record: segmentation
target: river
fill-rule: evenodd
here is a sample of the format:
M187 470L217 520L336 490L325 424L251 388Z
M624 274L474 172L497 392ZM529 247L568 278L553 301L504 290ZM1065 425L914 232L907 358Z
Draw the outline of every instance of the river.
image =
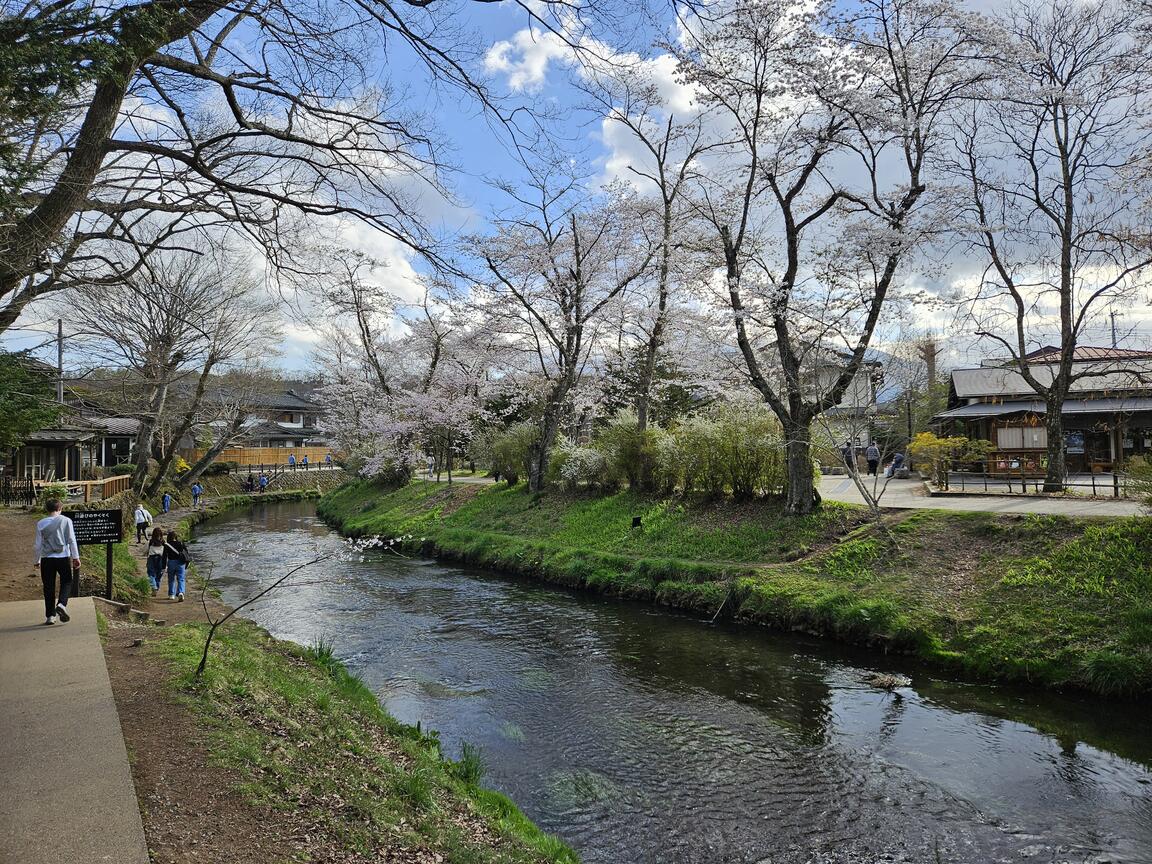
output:
M606 600L480 571L376 551L356 560L326 561L244 610L276 636L307 644L326 638L399 720L439 730L447 754L457 754L464 741L480 746L487 765L484 783L507 794L539 825L569 842L587 864L687 864L902 861L929 864L991 864L995 862L1152 862L1152 726L1148 708L1006 687L961 683L915 665L814 639L699 621L647 606ZM318 521L311 503L283 503L234 512L199 527L191 551L201 566L211 561L228 602L237 603L292 564L341 547L343 541ZM894 695L866 684L874 671L907 673L913 684Z

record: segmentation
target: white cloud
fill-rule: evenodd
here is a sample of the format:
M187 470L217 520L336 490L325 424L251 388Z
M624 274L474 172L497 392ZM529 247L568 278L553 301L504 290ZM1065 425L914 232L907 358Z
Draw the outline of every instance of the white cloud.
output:
M515 92L537 92L543 87L551 64L555 61L571 62L572 56L571 49L560 36L551 32L538 33L530 28L519 30L510 40L502 40L491 46L484 58L484 69L490 74L500 74L505 75L508 87Z

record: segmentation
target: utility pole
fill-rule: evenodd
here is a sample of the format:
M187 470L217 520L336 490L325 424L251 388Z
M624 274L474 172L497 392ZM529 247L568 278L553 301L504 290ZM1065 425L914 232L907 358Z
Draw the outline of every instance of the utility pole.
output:
M57 338L57 376L56 394L58 403L64 404L64 391L63 368L64 347L63 324L62 319L58 319Z
M1111 346L1114 350L1117 346L1116 315L1115 309L1110 312L1111 326Z

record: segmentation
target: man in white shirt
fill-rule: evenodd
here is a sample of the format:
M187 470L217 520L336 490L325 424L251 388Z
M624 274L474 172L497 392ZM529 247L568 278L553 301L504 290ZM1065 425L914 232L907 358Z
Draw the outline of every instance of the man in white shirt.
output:
M134 517L136 529L136 543L140 544L142 540L148 536L148 529L153 520L152 514L144 507L143 503L138 503L134 513Z
M80 554L72 521L61 514L62 502L51 498L46 503L47 516L37 523L34 547L36 561L41 571L46 614L46 625L55 625L58 615L60 621L67 622L71 619L66 607L72 586L72 572L80 567ZM59 590L58 599L55 591L57 577L59 577Z

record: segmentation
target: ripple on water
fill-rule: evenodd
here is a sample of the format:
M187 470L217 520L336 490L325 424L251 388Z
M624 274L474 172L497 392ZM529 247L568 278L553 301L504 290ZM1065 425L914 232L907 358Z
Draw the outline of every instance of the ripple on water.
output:
M936 681L921 671L872 668L877 659L811 640L729 629L428 562L385 556L310 573L306 585L273 593L250 612L275 633L306 644L327 637L400 719L439 730L447 752L458 753L461 740L480 745L489 765L488 783L511 795L532 819L577 847L585 864L870 864L888 861L921 864L1083 864L1087 861L1152 864L1152 773L1145 764L1108 752L1102 742L1147 755L1147 720L1116 706L1103 718L1096 707L1056 701L1042 707L1043 733L1026 719L1043 695ZM264 508L258 522L239 514L211 524L195 539L195 555L216 565L229 601L247 596L286 564L341 545L308 515L306 504ZM914 686L897 697L863 683L874 672L911 674Z

